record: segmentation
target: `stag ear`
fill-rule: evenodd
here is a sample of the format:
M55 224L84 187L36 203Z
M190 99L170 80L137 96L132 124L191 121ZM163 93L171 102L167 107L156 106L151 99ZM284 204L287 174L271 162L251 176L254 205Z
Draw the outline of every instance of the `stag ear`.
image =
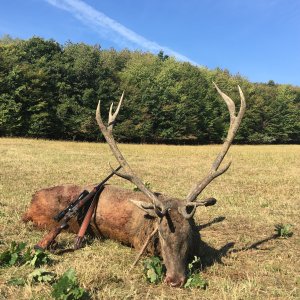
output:
M207 198L207 199L200 201L190 202L182 206L178 207L178 211L182 214L184 218L188 219L192 218L195 213L197 207L200 206L211 206L213 205L218 201L214 198Z
M154 205L151 203L146 202L142 201L134 200L129 200L129 201L152 217L158 217L157 213L156 213Z

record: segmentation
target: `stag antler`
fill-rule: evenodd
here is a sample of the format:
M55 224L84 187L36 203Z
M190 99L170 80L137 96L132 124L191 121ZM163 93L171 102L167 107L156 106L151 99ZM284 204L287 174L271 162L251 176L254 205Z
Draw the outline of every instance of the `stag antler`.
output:
M213 82L218 92L222 97L226 103L230 114L230 125L227 136L223 144L223 146L220 152L217 156L212 165L208 173L202 180L195 184L189 193L186 198L187 202L194 202L198 196L205 188L211 181L222 174L227 171L230 166L231 162L230 162L224 167L219 170L218 169L230 147L242 120L246 107L245 97L240 87L238 86L241 102L240 109L238 114L236 117L236 112L235 105L232 99L222 92L214 82Z
M116 118L119 112L124 96L124 91L122 94L116 110L113 114L112 112L113 108L113 102L110 107L109 114L108 124L106 127L104 124L101 117L100 106L100 101L99 101L96 112L96 119L100 129L110 147L113 154L125 172L125 174L123 173L115 172L115 174L131 182L139 188L144 194L150 198L154 206L156 212L159 217L165 216L166 210L162 202L156 197L154 193L149 190L144 184L140 178L135 174L120 151L114 139L112 132L114 123L115 125Z

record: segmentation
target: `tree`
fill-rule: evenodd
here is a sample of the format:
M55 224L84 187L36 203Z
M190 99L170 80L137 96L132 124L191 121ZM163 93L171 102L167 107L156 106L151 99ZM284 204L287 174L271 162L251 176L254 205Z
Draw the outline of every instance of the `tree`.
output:
M165 61L166 60L170 57L169 56L164 54L164 51L160 50L157 56L158 56L158 57L161 61Z
M212 84L212 80L239 105L239 96L237 85L242 86L247 102L247 110L235 141L255 143L299 143L300 87L275 84L272 79L268 83L254 84L238 74L233 75L227 70L218 69L212 70L198 67L185 62L179 62L160 51L157 55L136 51L132 52L128 50L117 51L113 49L103 50L99 45L91 46L82 43L74 44L69 42L63 46L52 40L47 40L37 37L26 40L13 39L5 35L0 41L0 135L90 140L101 139L94 117L97 101L101 100L102 113L106 115L112 101L119 99L121 93L125 90L125 102L119 115L115 130L116 137L120 140L137 142L202 143L212 143L221 142L225 137L230 122L226 106Z

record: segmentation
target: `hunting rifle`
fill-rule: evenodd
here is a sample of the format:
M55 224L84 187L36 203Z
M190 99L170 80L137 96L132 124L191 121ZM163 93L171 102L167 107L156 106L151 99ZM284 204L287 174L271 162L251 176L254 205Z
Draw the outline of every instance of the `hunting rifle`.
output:
M101 182L93 188L91 192L84 190L75 200L70 203L70 205L60 212L53 219L58 222L62 221L57 227L53 229L40 240L33 248L38 249L44 250L50 247L54 242L56 237L60 234L62 230L66 229L69 227L68 223L71 219L79 214L79 210L89 203L91 203L86 217L85 217L76 240L75 243L75 249L78 249L80 247L84 233L89 222L92 214L95 208L98 196L102 192L104 185L117 171L121 169L121 166L120 166L114 170Z

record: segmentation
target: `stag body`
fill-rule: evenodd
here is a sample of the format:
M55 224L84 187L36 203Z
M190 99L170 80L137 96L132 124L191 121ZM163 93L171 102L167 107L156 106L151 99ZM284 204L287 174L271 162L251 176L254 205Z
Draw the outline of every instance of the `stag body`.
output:
M186 197L185 201L167 197L154 193L145 186L142 181L134 172L120 151L115 141L112 133L115 122L123 100L123 93L116 110L112 114L113 104L110 108L108 124L104 124L101 117L99 101L96 113L96 119L100 129L116 159L122 167L123 172L113 172L117 175L136 185L142 193L135 193L106 186L100 197L100 202L96 215L96 222L103 236L140 248L147 237L154 229L158 231L159 247L167 272L165 281L172 286L182 286L186 280L187 262L190 256L198 255L199 251L200 236L196 229L193 217L197 207L212 205L217 201L212 197L198 202L197 198L210 182L228 170L230 162L224 168L219 168L235 136L244 114L246 105L243 93L239 87L241 102L240 108L237 115L234 102L215 85L216 89L227 105L230 115L230 125L228 133L220 152L215 159L207 175L194 185ZM82 188L71 186L69 195L67 187L57 187L58 193L45 190L36 195L31 207L24 220L32 219L35 223L46 224L45 217L37 217L38 211L33 208L41 203L47 208L46 201L58 206L54 214L65 207L58 203L75 197L74 190L78 196ZM156 246L152 244L152 252ZM63 190L67 194L62 194Z
M200 246L199 248L200 236L193 219L184 219L177 209L182 206L183 202L177 199L173 199L159 194L158 198L169 207L167 216L160 221L151 210L147 212L147 208L144 213L131 201L140 201L151 204L150 199L141 192L135 192L110 185L106 185L99 197L98 205L93 220L92 227L94 234L106 238L115 240L139 250L143 245L150 234L158 225L158 235L151 239L147 249L148 253L162 256L168 272L166 281L173 286L181 286L185 280L187 260L199 254ZM27 212L23 216L23 222L32 221L34 225L41 229L45 228L50 229L58 225L53 218L58 212L64 208L84 189L91 190L93 186L62 185L46 189L42 189L34 194L31 204ZM75 219L70 224L69 231L77 233L79 229L79 225Z

